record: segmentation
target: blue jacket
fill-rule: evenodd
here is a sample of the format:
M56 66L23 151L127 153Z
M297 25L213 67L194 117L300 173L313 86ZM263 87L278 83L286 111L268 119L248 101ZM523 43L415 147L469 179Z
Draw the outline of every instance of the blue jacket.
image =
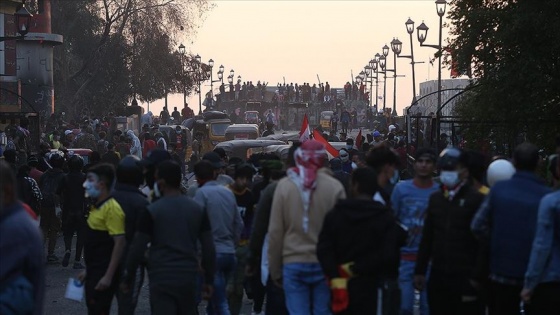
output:
M517 281L522 281L528 265L531 248L535 234L538 208L541 198L552 190L539 178L532 172L517 171L511 179L496 183L492 188L487 198L479 210L472 223L472 230L478 237L490 237L490 273L493 278L505 278Z
M558 191L547 195L541 200L538 213L536 233L526 274L525 275L525 288L534 289L539 283L552 282L560 282L560 191Z

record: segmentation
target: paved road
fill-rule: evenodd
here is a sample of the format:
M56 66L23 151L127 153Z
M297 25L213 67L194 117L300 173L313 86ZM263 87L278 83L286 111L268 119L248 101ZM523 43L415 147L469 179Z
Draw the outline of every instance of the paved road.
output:
M47 264L46 289L44 315L74 314L87 314L87 310L85 302L77 302L64 298L67 283L69 278L76 277L79 271L72 268L74 255L73 251L70 262L69 267L62 267L60 263ZM150 310L148 288L148 279L146 278L140 294L138 305L135 315L150 315ZM62 237L59 237L55 253L61 260L64 253L64 247ZM250 315L252 308L252 301L245 299L241 315ZM115 299L112 306L111 314L117 314L117 304ZM200 308L200 314L205 314L204 309L204 303Z

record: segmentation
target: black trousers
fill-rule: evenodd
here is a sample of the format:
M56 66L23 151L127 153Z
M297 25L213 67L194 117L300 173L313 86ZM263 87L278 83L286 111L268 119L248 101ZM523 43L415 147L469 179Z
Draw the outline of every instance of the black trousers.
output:
M427 285L428 301L431 315L485 315L485 307L479 293L470 285L468 277L464 275L448 274L432 271Z
M77 214L68 214L63 216L62 220L63 222L62 226L64 237L65 250L71 251L72 238L75 232L77 236L75 250L75 261L80 261L81 259L83 247L83 241L86 224L87 224L86 219L83 215Z
M502 284L497 282L491 281L489 291L489 315L505 315L514 314L516 315L520 313L520 305L521 301L520 294L523 288L521 285L510 285Z
M88 310L88 315L109 315L113 298L118 287L119 277L118 273L114 275L111 286L105 290L102 291L94 290L99 281L104 275L106 271L106 268L101 268L97 271L96 268L88 268L85 283L85 291L86 303Z
M196 274L192 274L192 278L193 279L179 285L167 285L155 283L150 283L150 301L152 313L154 315L190 315L197 314L196 289Z
M125 293L120 290L117 291L118 313L120 315L133 315L135 311L137 305L139 294L143 284L145 274L145 270L144 266L139 266L133 279L131 283L130 290Z

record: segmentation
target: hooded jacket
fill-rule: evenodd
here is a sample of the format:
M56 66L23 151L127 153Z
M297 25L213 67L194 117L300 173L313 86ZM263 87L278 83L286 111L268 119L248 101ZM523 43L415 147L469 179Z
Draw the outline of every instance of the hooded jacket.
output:
M365 277L379 279L388 275L398 272L399 248L405 236L401 231L396 222L391 209L377 202L370 200L349 199L338 201L334 209L326 215L317 244L317 256L326 275L330 279L340 277L338 266L344 264L354 262L352 270L356 277Z

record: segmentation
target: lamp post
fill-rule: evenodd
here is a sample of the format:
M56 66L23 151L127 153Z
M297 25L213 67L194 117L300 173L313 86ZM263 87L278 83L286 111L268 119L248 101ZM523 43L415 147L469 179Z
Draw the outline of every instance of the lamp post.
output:
M392 116L397 116L396 108L397 90L397 59L402 50L402 43L398 38L394 38L391 42L391 50L393 51L394 57L394 68L392 69L393 73L394 83L394 94L393 105Z
M385 79L386 77L386 72L393 72L394 86L394 91L393 106L392 115L395 116L396 114L396 84L397 82L396 64L397 55L395 51L396 50L393 50L394 56L394 68L389 70L386 66L386 57L388 56L389 52L389 48L386 44L382 49L383 53L383 55L385 58L383 65L382 63L382 68L385 72ZM391 43L391 49L394 48L395 42L396 39L393 39ZM385 101L384 99L384 111L385 109ZM385 87L386 89L386 85L385 83Z
M223 82L223 73L224 69L223 65L220 66L217 75L218 73L218 80L213 80L213 69L214 63L213 59L210 59L208 62L209 69L210 83L211 88L210 91L211 99L212 103L214 102L213 85L214 82Z
M384 82L383 95L383 112L385 112L386 106L386 78L387 78L385 69L386 65L386 57L383 55L382 54L379 58L379 69L381 69L380 73L383 73L384 77L383 76L384 79L383 84Z
M373 61L371 60L370 60L365 68L366 82L367 85L367 79L369 76L370 89L369 104L370 110L373 105L373 80L372 65L371 65Z
M179 52L181 56L182 68L182 72L184 78L184 66L185 68L184 61L186 51L186 47L181 43L178 49ZM184 105L187 104L186 81L185 83L183 80L183 91Z
M410 47L411 51L410 55L398 55L399 58L406 58L411 59L412 73L413 95L413 100L415 99L417 94L416 93L415 68L415 64L418 63L424 63L422 62L415 62L414 59L413 44L414 22L409 18L405 23L406 29L410 39ZM398 51L402 51L402 43L401 46Z
M445 14L447 4L445 0L435 0L436 7L436 11L439 17L439 36L438 45L433 45L423 44L426 40L429 28L423 23L417 27L417 37L421 47L429 47L437 49L439 51L438 64L438 97L436 117L436 129L437 133L436 138L436 149L439 153L439 137L440 131L441 109L442 104L441 85L441 73L442 69L441 65L442 61L442 41L443 21L443 17Z
M23 40L29 31L29 28L32 17L33 19L33 14L30 13L25 6L25 0L22 0L22 6L18 11L14 13L15 18L17 27L17 32L21 35L17 36L4 36L0 37L0 42L11 40Z

